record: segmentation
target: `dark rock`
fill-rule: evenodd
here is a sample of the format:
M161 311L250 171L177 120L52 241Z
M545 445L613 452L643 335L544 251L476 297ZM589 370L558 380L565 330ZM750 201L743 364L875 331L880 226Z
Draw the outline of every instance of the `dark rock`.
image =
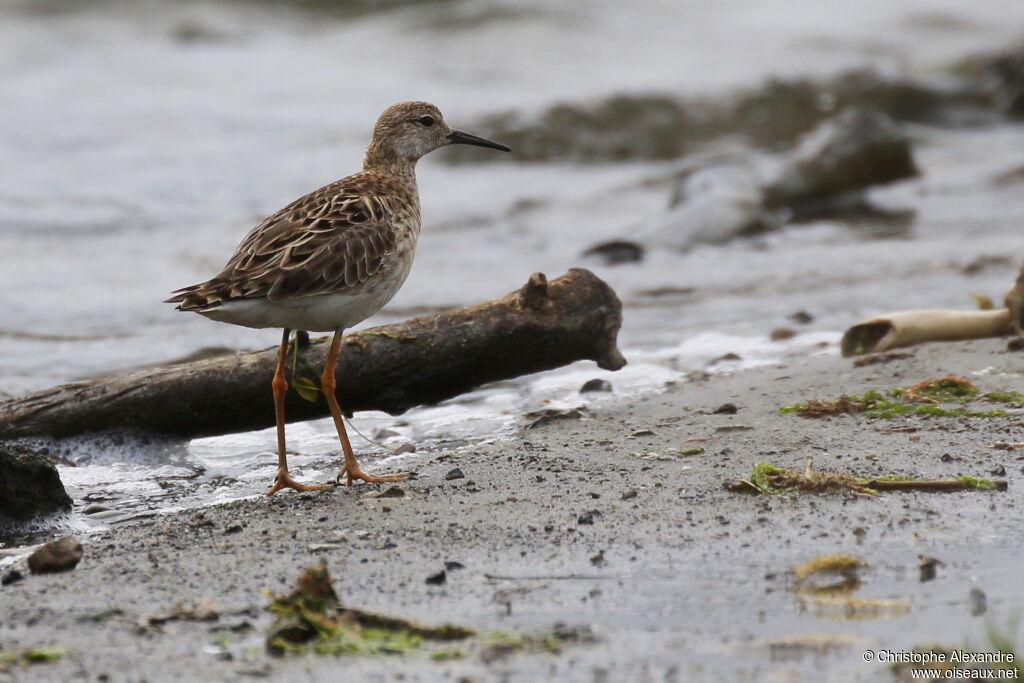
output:
M621 500L628 500L637 498L638 493L635 487L627 490L621 494Z
M641 261L645 254L645 248L638 243L626 240L612 240L594 245L583 252L584 257L590 256L598 258L606 265L614 265Z
M933 557L921 555L919 558L919 581L923 583L932 580L936 577L938 568L945 566L943 562Z
M797 334L793 329L784 327L773 329L769 336L772 341L781 341L790 339L796 336Z
M986 70L992 81L994 104L1004 113L1017 117L1024 117L1024 45L1016 49L996 56L989 61Z
M43 455L24 445L4 442L0 442L0 520L26 521L39 517L71 510L72 503L61 482L56 469Z
M405 490L401 488L396 486L392 486L382 492L379 497L382 498L402 498L406 496Z
M30 555L28 559L28 567L33 574L53 573L67 571L75 568L85 553L81 544L74 536L67 536L45 544Z
M806 311L800 310L790 315L788 319L797 324L808 324L814 321L814 316Z
M1024 350L1024 337L1017 337L1010 340L1007 344L1007 351L1012 351L1014 352Z
M22 572L16 569L11 569L0 578L0 585L6 586L15 583L24 579L24 576Z
M735 414L739 411L737 407L733 402L723 404L717 408L714 412L714 414L728 414L730 415Z
M429 585L443 585L446 581L447 575L446 570L442 570L435 574L429 576L425 579L425 583Z
M971 616L978 617L984 615L987 610L987 597L985 592L981 589L977 587L973 587L969 592L968 599L969 612Z
M787 207L803 202L860 190L872 185L884 184L918 175L909 138L890 117L875 109L863 107L846 109L837 116L823 123L805 137L798 148L774 179L763 187L765 206L769 208Z
M464 569L465 565L457 561L446 561L444 564L446 570L451 571Z
M451 481L460 479L465 478L465 474L463 472L460 468L455 468L446 473L445 480Z
M743 360L741 356L735 353L730 352L715 358L710 361L709 365L713 365L717 364L721 362L734 361L738 361Z
M600 518L603 516L601 512L597 510L593 510L582 513L578 517L576 522L580 525L593 525L595 520Z
M601 392L609 392L613 391L611 383L606 380L598 378L594 378L584 383L579 391L580 393Z
M235 524L225 528L223 534L228 535L238 533L243 530L243 526L240 524Z

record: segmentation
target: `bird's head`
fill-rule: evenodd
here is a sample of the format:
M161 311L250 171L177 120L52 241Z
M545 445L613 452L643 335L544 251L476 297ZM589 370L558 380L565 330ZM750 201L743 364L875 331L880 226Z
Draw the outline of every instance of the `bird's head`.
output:
M394 105L385 110L378 118L370 145L367 149L364 166L386 165L412 163L429 152L449 144L466 144L496 149L507 152L511 151L507 146L453 129L445 122L441 113L434 104L413 101Z

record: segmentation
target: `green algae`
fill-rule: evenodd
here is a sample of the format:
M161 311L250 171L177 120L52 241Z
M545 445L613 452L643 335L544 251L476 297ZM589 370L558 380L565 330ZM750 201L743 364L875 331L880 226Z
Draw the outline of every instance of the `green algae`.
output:
M966 386L944 378L928 383L921 383L909 388L895 388L884 392L872 390L856 395L843 395L833 400L814 399L780 407L780 414L796 414L800 416L817 418L835 415L859 413L871 418L889 419L902 416L917 415L933 417L976 417L991 418L1004 416L1008 413L1004 409L982 410L971 410L961 405L951 406L947 404L962 404L973 400L1024 405L1024 395L1013 392L993 392L982 394L973 386Z

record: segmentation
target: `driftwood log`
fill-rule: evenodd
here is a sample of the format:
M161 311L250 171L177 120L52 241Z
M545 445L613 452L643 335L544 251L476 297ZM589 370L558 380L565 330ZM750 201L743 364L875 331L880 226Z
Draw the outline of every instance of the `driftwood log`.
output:
M538 272L519 290L483 303L350 334L343 342L338 367L338 400L345 411L378 410L397 415L416 405L436 403L487 383L563 366L578 360L595 360L600 368L617 370L627 363L615 345L621 322L621 304L613 289L587 270L574 269L550 282ZM0 438L39 436L62 437L114 429L126 429L193 438L266 428L276 424L270 386L276 359L276 348L147 370L85 383L64 385L0 403ZM285 411L289 421L302 421L329 416L328 405L316 388L328 345L327 340L313 340L298 353L296 377L289 375L291 385L306 383L306 398L289 389Z
M929 310L904 311L879 316L858 322L849 328L843 335L840 346L843 357L880 352L929 341L955 341L996 337L1024 333L1024 267L1023 265L1014 287L1005 294L1004 309L963 311Z
M998 337L1011 333L1013 319L1008 309L968 311L922 310L896 312L861 321L850 327L844 334L840 343L842 355L846 357L871 353L876 353L924 342L941 341L957 341Z

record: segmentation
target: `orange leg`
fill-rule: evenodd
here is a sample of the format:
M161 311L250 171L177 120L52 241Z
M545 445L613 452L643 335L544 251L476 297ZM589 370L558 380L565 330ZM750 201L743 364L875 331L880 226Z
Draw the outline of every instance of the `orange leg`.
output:
M344 476L347 484L351 485L356 479L368 482L402 481L409 477L408 473L377 476L367 474L361 470L356 459L348 437L341 411L335 394L336 382L335 375L338 357L343 330L339 327L335 332L322 375L321 382L321 388L330 408L338 433L344 454L344 465L338 473L337 480L339 484Z
M318 490L331 487L327 485L309 485L298 483L291 478L288 471L285 447L285 396L288 386L285 376L285 367L290 329L284 329L278 356L278 361L272 384L275 406L279 466L275 480L271 488L266 492L269 497L285 487L300 491Z

